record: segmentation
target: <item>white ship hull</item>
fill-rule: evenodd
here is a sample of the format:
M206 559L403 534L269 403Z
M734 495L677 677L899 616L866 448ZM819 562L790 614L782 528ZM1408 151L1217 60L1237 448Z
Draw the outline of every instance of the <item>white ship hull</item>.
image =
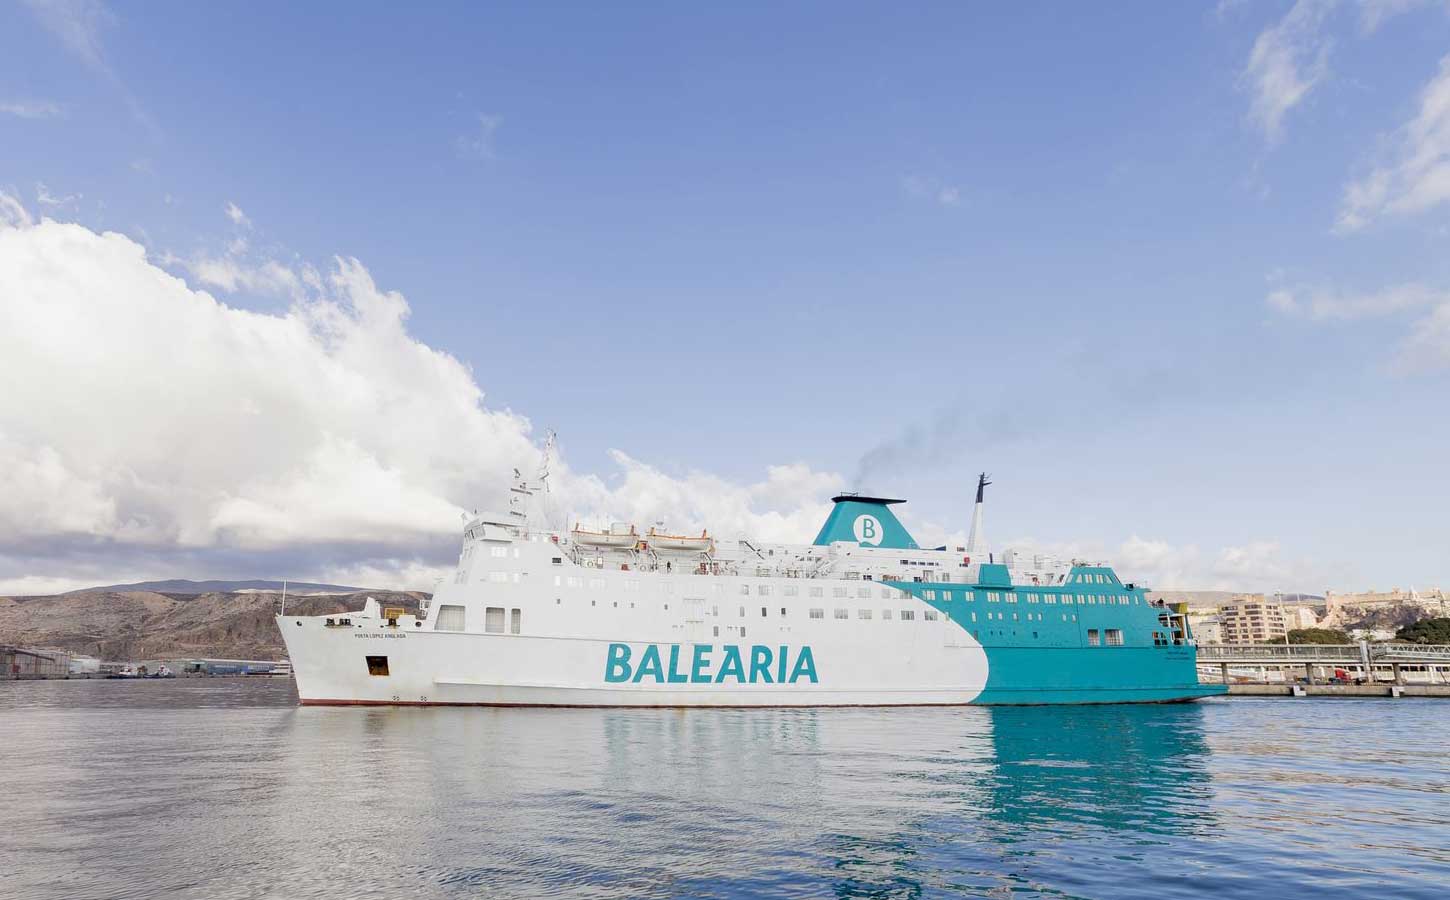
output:
M318 618L279 617L303 705L376 704L582 706L759 706L942 705L971 703L985 685L986 663L981 647L943 646L948 629L939 623L901 622L904 629L924 632L917 641L903 640L898 647L853 646L851 641L813 639L807 644L666 644L500 634L450 633L391 627L377 620L354 620L350 626L326 626ZM635 662L652 646L659 647L662 679L644 678L614 683L607 681L611 645L631 645ZM743 664L739 679L731 672L718 682L728 647L738 647ZM749 648L769 649L770 663L757 667L755 683L750 683ZM804 674L791 681L803 647L809 647L815 682ZM368 657L386 657L387 675L369 674ZM698 668L692 665L696 645L712 649L699 653L711 665ZM782 684L779 648L786 647L787 666Z

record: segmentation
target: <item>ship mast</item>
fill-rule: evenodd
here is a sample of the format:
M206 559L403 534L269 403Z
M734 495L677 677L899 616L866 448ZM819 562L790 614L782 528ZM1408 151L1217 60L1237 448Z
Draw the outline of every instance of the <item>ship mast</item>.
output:
M967 550L970 554L975 552L979 541L983 540L982 524L984 500L984 488L991 483L988 479L987 472L980 473L970 533L967 544Z

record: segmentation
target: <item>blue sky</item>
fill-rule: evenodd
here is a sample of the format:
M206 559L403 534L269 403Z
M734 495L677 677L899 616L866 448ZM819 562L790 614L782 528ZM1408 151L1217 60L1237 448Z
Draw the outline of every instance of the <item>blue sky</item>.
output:
M296 290L253 275L267 264L326 272L335 256L359 260L380 289L406 295L408 336L469 366L488 406L559 430L569 468L619 491L618 450L669 478L752 485L783 464L838 477L809 484L906 495L921 530L965 529L976 471L992 471L992 535L1121 556L1179 587L1311 590L1450 582L1450 403L1450 115L1436 102L1450 95L1450 16L1444 3L947 4L902 10L873 5L643 6L305 5L25 2L0 6L0 186L36 224L44 218L127 235L154 264L234 308L283 317L298 303ZM214 535L171 557L163 540L137 550L92 528L86 571L269 566ZM50 547L75 533L18 527L0 538L0 582L69 577ZM370 550L357 558L438 562L443 550ZM16 416L8 431L32 459L42 450ZM752 514L770 510L770 490L749 494ZM694 502L672 516L693 521L711 508ZM269 573L156 571L155 577Z

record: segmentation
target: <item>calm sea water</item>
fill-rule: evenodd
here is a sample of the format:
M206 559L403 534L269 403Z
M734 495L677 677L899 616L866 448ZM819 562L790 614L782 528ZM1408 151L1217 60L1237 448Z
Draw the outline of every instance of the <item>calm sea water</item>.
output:
M1227 700L1149 707L710 711L297 708L290 681L195 678L165 682L0 682L0 898L609 897L1152 897L1399 898L1450 897L1450 704L1428 700Z

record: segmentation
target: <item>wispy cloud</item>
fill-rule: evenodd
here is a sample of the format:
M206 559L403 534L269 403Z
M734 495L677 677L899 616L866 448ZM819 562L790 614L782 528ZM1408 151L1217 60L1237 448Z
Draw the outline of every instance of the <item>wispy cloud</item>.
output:
M236 225L242 228L249 229L253 226L250 219L238 205L230 201L226 204L225 211L226 216Z
M0 113L27 119L36 119L55 118L63 116L65 112L63 108L53 102L28 100L12 100L10 101L0 101Z
M911 174L902 177L900 182L903 193L911 198L931 201L943 207L955 207L961 204L961 190L957 185L946 183L939 179L928 176Z
M1388 360L1390 369L1404 373L1432 370L1450 366L1450 290L1414 283L1407 283L1370 291L1349 291L1327 286L1277 288L1264 298L1267 305L1279 314L1319 322L1339 322L1417 314L1404 338Z
M1262 131L1269 143L1276 143L1282 138L1284 118L1290 110L1304 101L1329 73L1328 61L1333 42L1323 32L1324 21L1334 5L1332 0L1298 0L1283 18L1259 34L1240 79L1253 94L1249 117Z
M461 158L490 159L495 156L495 136L503 121L501 116L485 114L477 114L475 126L472 131L455 139L455 150Z
M1418 112L1393 138L1392 162L1373 168L1367 175L1347 185L1335 228L1342 233L1360 230L1381 217L1414 215L1428 210L1450 200L1450 55L1441 60L1438 73L1422 88Z
M23 0L41 24L59 39L63 46L86 66L112 84L123 96L134 118L154 133L158 130L156 125L118 75L110 63L102 39L103 31L117 22L116 15L100 0Z
M37 182L36 187L37 201L43 206L54 208L73 203L81 199L81 195L77 194L60 197L51 194L47 187L43 183Z

